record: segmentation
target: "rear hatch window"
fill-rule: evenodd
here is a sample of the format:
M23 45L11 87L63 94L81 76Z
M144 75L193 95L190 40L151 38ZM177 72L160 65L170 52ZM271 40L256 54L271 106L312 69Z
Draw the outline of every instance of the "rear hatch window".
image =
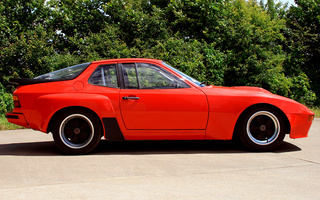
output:
M83 63L85 64L81 64L69 67L55 71L36 77L32 79L33 78L10 78L9 80L11 84L18 85L26 85L42 83L60 81L70 80L75 78L79 76L91 63Z
M85 64L81 64L69 67L52 72L36 77L33 79L50 80L68 80L73 79L80 75L89 65L91 63L83 63Z

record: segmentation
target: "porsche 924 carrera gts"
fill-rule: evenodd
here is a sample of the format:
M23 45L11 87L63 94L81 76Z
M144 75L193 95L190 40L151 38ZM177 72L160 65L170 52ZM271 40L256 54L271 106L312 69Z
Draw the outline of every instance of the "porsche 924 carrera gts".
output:
M7 120L12 123L46 133L52 133L56 145L65 154L84 154L93 150L104 136L106 140L230 140L236 137L249 149L256 151L272 151L282 143L286 134L293 138L307 137L314 115L307 107L295 101L281 96L275 95L264 89L255 87L233 87L207 86L172 67L161 60L149 59L111 59L76 65L39 76L33 79L10 79L11 83L18 85L13 94L14 107L13 111L6 114Z

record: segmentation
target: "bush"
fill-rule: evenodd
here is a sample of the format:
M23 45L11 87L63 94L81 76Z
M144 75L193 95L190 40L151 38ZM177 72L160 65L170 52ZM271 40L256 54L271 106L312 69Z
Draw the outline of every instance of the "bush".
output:
M1 89L0 96L0 116L4 116L7 112L12 110L13 109L13 105L12 94L4 92L4 89Z

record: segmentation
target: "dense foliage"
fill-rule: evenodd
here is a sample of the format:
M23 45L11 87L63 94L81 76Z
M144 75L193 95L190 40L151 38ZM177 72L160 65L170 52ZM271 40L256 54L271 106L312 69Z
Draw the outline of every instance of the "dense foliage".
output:
M320 46L319 42L320 34L320 0L296 0L296 5L289 8L272 0L265 2L238 0L142 0L138 1L130 0L9 0L0 2L0 72L1 106L10 104L4 102L13 88L8 86L8 78L13 77L32 77L72 65L100 59L131 57L144 57L162 59L196 79L216 85L244 85L264 87L274 93L286 96L306 104L320 104Z

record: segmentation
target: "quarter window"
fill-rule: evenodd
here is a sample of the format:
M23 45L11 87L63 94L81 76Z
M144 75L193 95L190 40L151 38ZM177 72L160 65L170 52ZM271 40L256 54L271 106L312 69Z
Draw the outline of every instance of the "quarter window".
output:
M100 66L96 69L92 75L89 80L89 83L95 85L103 86L115 88L118 88L118 82L117 78L116 65L114 64L112 65L106 65Z

